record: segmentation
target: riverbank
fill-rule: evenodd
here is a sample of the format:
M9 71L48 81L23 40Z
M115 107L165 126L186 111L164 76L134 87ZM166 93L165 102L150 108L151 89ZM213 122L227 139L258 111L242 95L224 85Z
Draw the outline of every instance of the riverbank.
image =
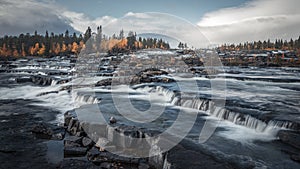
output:
M0 100L0 108L1 112L0 121L0 154L1 168L18 168L23 169L31 168L35 169L46 168L54 168L58 165L57 161L51 159L55 158L60 155L61 152L54 152L53 156L49 156L49 152L47 145L49 139L60 140L61 138L53 138L51 136L61 132L64 136L64 129L53 122L59 112L44 107L31 105L34 101L32 100L16 99L14 100ZM47 128L52 132L47 133ZM42 128L43 125L48 127L43 128Z

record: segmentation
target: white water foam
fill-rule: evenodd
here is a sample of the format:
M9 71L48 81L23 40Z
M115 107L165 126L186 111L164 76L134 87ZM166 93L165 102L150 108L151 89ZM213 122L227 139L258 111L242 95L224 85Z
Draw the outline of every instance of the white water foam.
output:
M219 132L219 134L226 138L238 140L243 142L248 141L259 140L263 140L267 141L275 139L278 131L284 129L288 129L292 127L292 123L287 121L272 121L264 122L252 116L245 114L234 112L229 111L223 108L214 106L212 102L205 99L195 98L191 98L181 99L175 96L174 92L160 86L153 87L146 86L139 88L136 90L147 92L155 92L160 93L164 96L170 98L164 99L175 106L180 106L186 108L204 111L204 112L210 116L204 118L208 118L216 120L216 123L221 120L220 127L225 127L226 131ZM245 138L245 133L248 135Z
M51 86L33 86L31 85L19 86L12 88L0 88L0 99L29 99L36 100L41 102L32 103L32 105L44 106L52 108L57 110L62 113L57 115L57 121L62 124L64 120L63 113L69 110L86 104L97 104L100 102L97 98L92 95L84 95L79 92L75 89L72 94L65 90L60 91L61 88L65 86L72 85L72 81L68 83L62 84L57 84L57 81L52 81Z

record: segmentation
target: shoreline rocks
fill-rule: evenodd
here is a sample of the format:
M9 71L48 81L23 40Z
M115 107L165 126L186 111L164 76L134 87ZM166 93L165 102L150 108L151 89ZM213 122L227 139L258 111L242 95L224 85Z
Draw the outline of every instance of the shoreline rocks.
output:
M144 169L179 169L183 167L186 168L197 168L201 167L203 168L224 167L229 169L234 168L229 162L220 161L197 150L198 151L192 150L199 145L197 145L188 141L183 141L167 152L163 153L160 153L161 150L156 146L152 147L150 143L144 143L130 142L130 140L117 137L117 133L132 138L144 138L148 136L152 136L158 134L158 131L144 129L132 126L120 125L118 121L112 126L108 124L104 125L99 125L98 127L92 126L98 124L88 124L85 122L80 122L77 118L75 111L69 111L65 113L65 128L71 136L65 137L65 152L69 157L84 156L88 162L84 163L92 163L96 166L101 168L119 168ZM114 154L113 152L124 151L130 151L130 147L137 148L138 145L142 145L140 149L150 149L149 155L155 152L156 156L150 156L146 158L137 158L125 157ZM84 129L90 133L94 128L97 136L98 140L96 144L90 136L81 137L73 135L79 132L85 132ZM127 147L124 149L117 148L119 145ZM184 161L182 161L183 157L186 157ZM107 119L107 120L109 124L109 119Z

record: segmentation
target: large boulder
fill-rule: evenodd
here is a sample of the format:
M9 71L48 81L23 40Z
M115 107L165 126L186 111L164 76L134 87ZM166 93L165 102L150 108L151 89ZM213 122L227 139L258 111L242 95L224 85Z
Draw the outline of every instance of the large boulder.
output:
M161 83L168 83L175 82L175 80L169 77L167 77L168 73L168 72L161 70L153 68L151 68L140 72L134 76L132 77L131 81L131 85L133 85L143 83L150 83L154 82Z
M74 157L85 156L87 152L88 148L86 147L82 147L82 137L73 136L69 136L64 139L64 156L67 157Z
M40 138L51 139L53 134L54 134L54 132L47 124L43 123L37 123L39 124L35 124L32 128L32 130L31 128L32 133L34 133Z
M94 85L96 86L110 86L112 83L112 79L110 78L106 79L104 79L99 81Z

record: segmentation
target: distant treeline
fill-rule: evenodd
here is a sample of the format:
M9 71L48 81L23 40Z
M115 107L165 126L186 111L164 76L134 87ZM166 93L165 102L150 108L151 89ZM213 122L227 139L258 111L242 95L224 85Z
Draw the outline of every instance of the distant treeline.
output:
M95 42L89 50L96 51L100 49L113 53L125 50L128 51L140 49L150 48L154 48L169 49L169 44L161 39L151 38L145 38L137 37L136 34L131 31L129 32L127 37L124 36L124 32L125 31L121 30L119 35L115 35L115 34L111 37L102 34L102 28L103 27L99 26L96 33L92 33L90 26L83 35L81 34L77 35L76 33L70 34L68 30L63 34L54 34L53 32L49 34L47 30L44 36L39 34L38 35L37 31L32 35L28 33L26 34L21 34L18 36L5 36L0 39L0 56L5 57L12 56L16 57L23 56L34 56L49 57L59 55L67 55L78 54L81 50L86 48L86 44L91 37L93 36L92 40Z
M271 42L270 40L260 41L248 42L236 44L225 44L221 45L218 49L223 51L226 50L231 50L229 51L238 50L292 50L300 52L300 35L299 38L295 40L291 39L289 41L280 39L276 39L275 42Z

